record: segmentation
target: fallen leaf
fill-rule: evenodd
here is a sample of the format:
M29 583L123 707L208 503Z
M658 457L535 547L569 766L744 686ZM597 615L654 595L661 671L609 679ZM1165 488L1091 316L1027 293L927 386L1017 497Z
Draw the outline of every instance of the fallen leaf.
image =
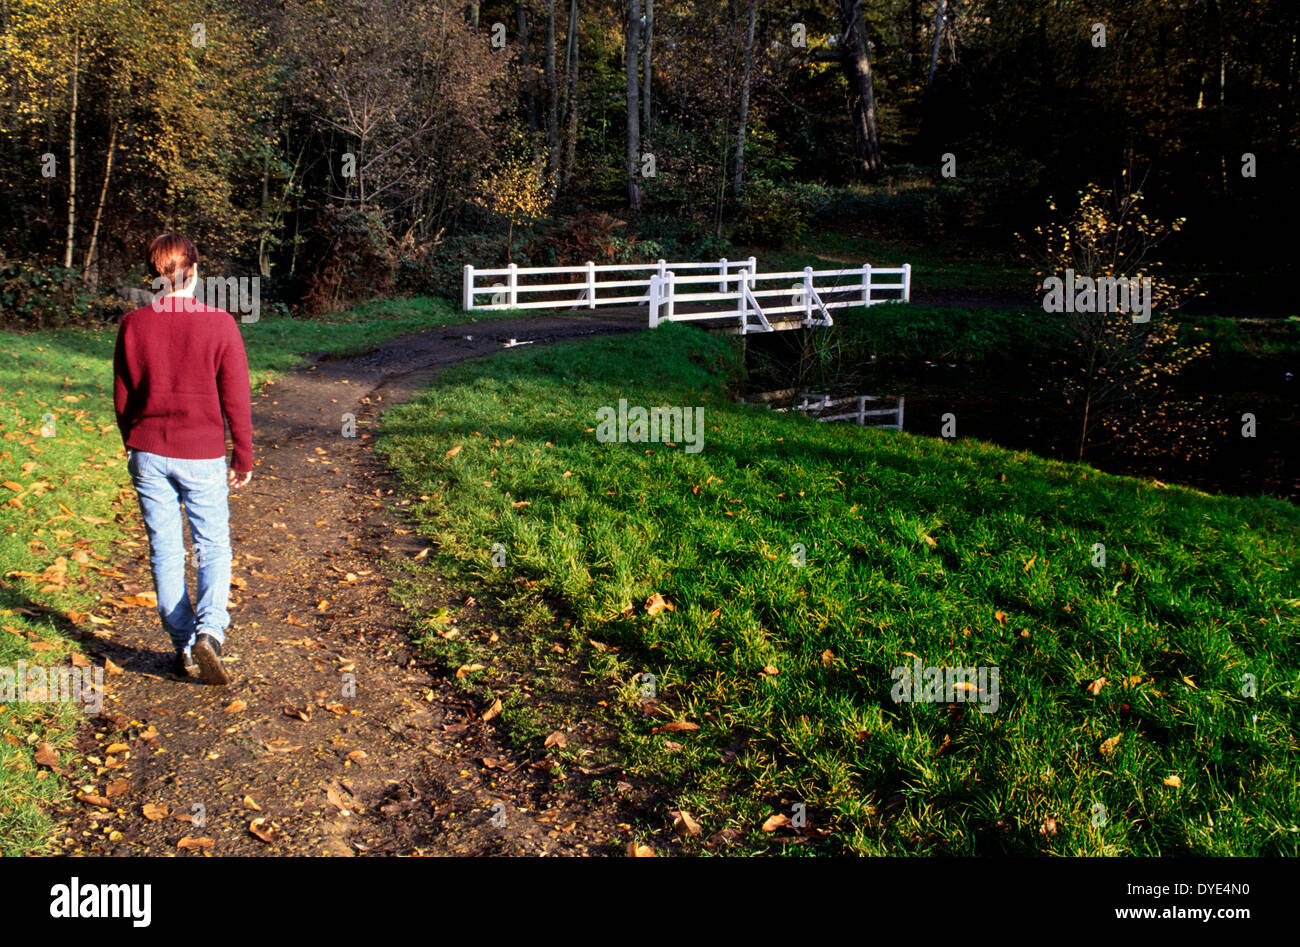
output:
M567 747L567 736L561 731L555 731L546 737L544 743L544 747L548 748L554 746L562 748Z
M1107 757L1111 756L1122 738L1122 733L1117 735L1104 741L1100 746L1100 751L1103 756Z
M696 822L688 811L682 810L669 813L674 819L673 825L674 829L680 834L691 837L699 835L701 831L700 825Z
M493 703L483 714L481 718L484 722L490 721L500 714L503 708L502 701L498 698Z
M646 600L645 607L646 613L652 616L666 610L671 611L675 611L675 607L671 602L667 600L659 593L654 593Z
M59 758L57 754L49 743L45 742L40 745L34 755L34 759L37 764L53 770L57 770L59 765Z
M1093 681L1088 688L1089 693L1093 696L1097 696L1108 680L1103 676Z
M238 713L247 709L247 704L242 700L236 699L222 709L227 713Z
M1181 778L1177 775L1172 775L1167 777L1163 780L1163 784L1170 787L1177 788L1182 786Z
M671 721L653 729L653 733L666 732L695 731L700 729L698 724L692 722L681 720Z
M791 823L789 816L782 814L777 814L768 818L762 825L762 831L767 832L774 832L779 828L789 826Z
M995 612L995 618L1000 625L1005 625L1006 613L1000 610Z
M451 458L457 455L463 449L463 445L457 445L445 452L445 458Z
M639 845L633 841L628 843L626 851L629 857L657 857L657 853L653 847L648 845Z
M149 803L142 805L142 813L145 818L150 821L157 821L166 817L169 813L169 808L164 805Z
M264 817L260 817L251 821L249 825L249 832L260 840L266 843L272 843L282 838L283 834L279 828L271 824L268 824Z
M206 837L198 838L186 836L177 843L177 847L188 851L207 850L211 849L215 844L214 839Z
M82 792L76 795L77 799L88 804L104 808L112 808L112 804L109 799L95 794Z

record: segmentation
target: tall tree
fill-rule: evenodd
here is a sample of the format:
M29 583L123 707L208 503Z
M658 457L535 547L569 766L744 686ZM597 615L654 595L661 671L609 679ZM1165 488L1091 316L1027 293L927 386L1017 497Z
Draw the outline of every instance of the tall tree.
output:
M641 86L642 134L648 136L651 130L652 70L652 52L654 21L654 0L645 0L645 25L642 45L643 49L643 61Z
M640 210L641 189L638 181L640 160L640 129L638 72L642 13L640 0L629 0L625 34L626 102L626 182L629 207L634 213Z
M862 170L869 179L877 177L885 170L878 137L872 70L862 16L861 0L836 0L841 29L839 38L840 58L848 85L848 98Z
M69 78L70 96L69 125L69 183L67 203L67 227L64 260L64 268L71 269L73 265L75 242L76 216L76 136L80 55L80 34L73 34L73 60Z
M566 85L565 99L566 107L566 125L564 151L562 167L562 182L566 183L572 178L576 159L577 141L579 129L580 114L578 94L579 52L579 21L578 0L570 0L565 63Z
M757 0L749 0L748 9L748 26L741 91L733 188L735 194L738 198L743 187L744 175L744 159L753 65L756 24Z
M538 131L538 121L535 92L535 82L530 60L530 45L528 13L525 0L517 0L517 22L518 40L520 47L520 63L525 93L526 118L530 132Z
M936 73L943 29L946 21L946 0L938 0L935 10L931 53L925 86L927 90L932 86Z
M547 26L545 44L545 77L547 89L547 194L553 196L559 184L560 173L559 94L559 82L557 73L555 43L556 31L555 0L546 0Z

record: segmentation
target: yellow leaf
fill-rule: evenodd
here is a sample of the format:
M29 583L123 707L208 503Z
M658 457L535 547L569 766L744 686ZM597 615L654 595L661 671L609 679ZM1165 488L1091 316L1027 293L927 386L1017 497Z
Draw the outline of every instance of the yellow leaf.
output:
M675 606L658 593L654 593L646 600L645 607L646 613L652 616L666 610L671 611L675 611Z

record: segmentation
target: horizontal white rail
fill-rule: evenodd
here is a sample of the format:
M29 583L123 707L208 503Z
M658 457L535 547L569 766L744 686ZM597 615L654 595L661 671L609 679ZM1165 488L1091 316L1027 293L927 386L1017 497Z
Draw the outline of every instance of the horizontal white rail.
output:
M757 273L757 261L752 256L746 260L732 261L722 258L716 261L669 262L661 259L653 263L633 264L596 264L590 261L583 265L543 267L525 267L512 264L502 268L478 268L467 264L463 271L462 303L466 311L481 309L571 308L648 303L650 282L653 277L679 270L713 271L686 278L705 283L715 283L722 292L728 283L736 280L735 272L741 267L750 274ZM563 276L582 273L586 279L558 282L533 282L537 277ZM537 298L543 294L575 292L579 295L560 298ZM608 293L618 289L637 289L643 291L634 295ZM502 278L506 280L488 285L479 281ZM617 274L615 279L599 279L602 274ZM524 295L532 295L533 301L520 301ZM488 296L486 303L479 299Z
M832 326L831 310L910 299L911 266L841 268L760 273L755 257L740 261L729 260L619 264L595 264L540 267L511 265L495 268L464 267L463 302L465 310L567 309L615 305L648 305L651 328L663 321L697 321L736 317L739 332L773 331L769 316L802 314L801 326ZM545 277L561 277L557 282L546 282ZM504 278L505 282L484 282Z
M903 431L903 423L905 398L890 399L880 396L854 396L836 399L824 395L811 400L804 398L799 404L773 410L779 412L788 412L792 411L809 413L849 405L854 406L854 410L844 413L816 416L819 422L853 421L859 425L866 425L868 417L893 417L893 423L869 425L875 427ZM867 403L893 400L894 408L869 408Z
M716 276L678 275L670 269L650 277L650 327L657 327L661 321L692 321L736 317L740 334L756 331L772 331L771 316L802 313L801 326L830 326L834 322L830 310L910 299L911 266L877 268L865 263L861 268L814 271L810 266L801 271L761 273L744 269L737 273ZM716 281L720 284L716 291L690 291L693 286ZM899 281L880 282L877 276L902 277ZM787 300L786 304L768 304L769 300ZM691 308L679 312L678 306ZM771 286L784 281L786 286Z

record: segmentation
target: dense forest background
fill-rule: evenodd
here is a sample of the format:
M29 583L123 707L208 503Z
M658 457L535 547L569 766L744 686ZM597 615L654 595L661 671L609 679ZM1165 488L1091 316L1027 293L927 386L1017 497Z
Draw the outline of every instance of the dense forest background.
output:
M1 278L7 317L75 310L121 285L146 286L143 247L164 227L192 234L211 273L261 276L263 301L310 315L380 293L455 292L462 264L717 257L730 247L790 244L811 228L918 241L964 240L1006 254L1019 234L1044 222L1048 198L1067 203L1089 184L1141 183L1148 213L1187 222L1161 249L1166 256L1264 275L1287 263L1296 193L1300 4L1287 0L507 0L461 3L414 0L0 0Z

